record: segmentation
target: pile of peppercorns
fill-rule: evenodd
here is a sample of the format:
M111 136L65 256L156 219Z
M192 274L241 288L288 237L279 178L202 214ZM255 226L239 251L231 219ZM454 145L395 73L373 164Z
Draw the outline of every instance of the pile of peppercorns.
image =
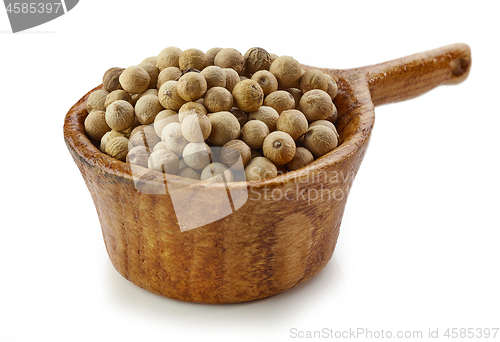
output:
M87 135L98 144L101 151L116 159L162 172L199 180L218 179L233 180L234 171L243 169L246 181L257 181L275 177L279 174L302 168L337 147L339 137L334 124L337 118L337 111L333 101L337 93L337 85L333 77L317 69L304 71L298 61L288 56L277 56L257 47L249 49L244 55L232 48L213 48L205 53L197 49L182 50L175 47L167 47L158 56L147 58L138 65L125 68L111 68L103 75L103 89L91 92L86 103L87 115L84 124Z

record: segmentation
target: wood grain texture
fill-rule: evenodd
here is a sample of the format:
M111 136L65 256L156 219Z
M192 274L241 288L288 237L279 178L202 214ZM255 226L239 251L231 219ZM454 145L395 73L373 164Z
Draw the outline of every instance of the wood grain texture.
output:
M470 68L470 53L466 45L451 46L373 66L348 70L322 69L334 76L340 88L335 101L339 114L337 123L341 146L306 167L266 181L228 183L229 191L236 196L248 192L248 198L243 206L233 213L205 226L182 232L178 223L171 196L173 190L181 189L186 209L194 205L193 216L219 210L214 201L220 191L225 191L223 183L207 184L198 183L173 175L167 175L141 168L132 170L130 165L111 158L99 151L86 136L83 125L86 116L85 103L90 92L74 105L65 117L64 136L66 144L87 185L95 204L108 254L116 270L133 283L147 290L167 297L186 301L206 303L233 303L255 300L285 291L311 278L323 268L331 258L334 251L349 190L365 154L374 120L374 105L397 101L416 96L438 85L456 83L465 79ZM163 193L148 193L148 184L159 184L169 188ZM137 181L137 173L143 174L143 183Z

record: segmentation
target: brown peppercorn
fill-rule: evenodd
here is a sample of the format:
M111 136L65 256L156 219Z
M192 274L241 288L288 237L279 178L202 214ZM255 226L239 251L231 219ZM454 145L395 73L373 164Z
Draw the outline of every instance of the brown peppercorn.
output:
M183 120L189 116L195 114L205 114L200 111L195 109L191 109L189 110L182 110L184 111L179 110L179 114L178 119L179 117L179 121L182 125ZM191 103L193 103L192 101Z
M156 144L161 140L156 134L154 128L150 125L140 125L132 130L130 134L129 142L129 146L133 147L138 146L145 146L151 149L153 149Z
M205 106L197 101L195 102L191 101L184 104L183 104L179 110L179 114L183 112L185 112L193 110L199 113L204 114L208 114L208 112ZM181 122L183 121L181 120L180 120Z
M286 166L287 165L279 165L275 166L277 167L277 176L280 176L288 172L288 170Z
M268 159L264 157L256 157L251 159L249 163L245 168L245 177L247 181L259 181L268 179L273 178L277 176L277 169L274 163Z
M253 74L254 75L250 78L255 81L260 85L263 90L265 97L269 94L278 90L278 82L276 78L273 74L266 70L260 70Z
M200 73L194 72L189 72L180 77L177 86L177 91L180 97L186 101L194 101L200 98L204 95L207 90L207 83L204 77Z
M105 100L105 108L106 108L112 103L115 101L119 100L123 100L128 102L132 104L133 100L129 93L121 89L113 91L112 92L108 94Z
M109 140L113 139L113 138L121 136L122 137L128 138L129 136L130 135L126 133L113 130L111 130L104 134L100 140L100 144L99 149L101 152L105 153L106 146Z
M108 132L112 130L106 122L105 117L105 112L103 111L94 110L85 118L84 125L85 130L88 136L98 141Z
M157 56L150 56L152 57L148 57L143 60L140 64L147 63L151 63L156 66L157 62Z
M179 160L175 153L167 149L158 149L160 150L153 151L150 155L148 161L148 168L161 172L168 174L176 174L178 170L179 164Z
M239 169L239 166L244 167L247 165L251 158L251 149L246 143L241 140L237 139L227 142L222 148L220 158L219 157L220 162L234 169ZM241 165L237 163L240 158L242 162Z
M145 146L136 146L134 147L128 151L128 153L126 157L126 162L131 164L138 165L139 165L146 168L148 167L148 161L150 154L150 149Z
M231 140L237 139L240 134L240 126L238 121L235 116L231 113L227 111L223 111L215 113L209 114L207 115L211 122L212 126L212 130L208 138L209 142L216 146L222 146Z
M225 87L226 83L226 75L225 71L221 68L217 66L209 66L207 67L201 71L201 75L206 78L207 85L207 89L211 89L213 87Z
M293 96L295 103L295 107L293 108L297 109L299 108L300 100L302 96L302 91L301 93L300 89L294 88L288 88L284 90L288 92Z
M303 147L297 147L295 154L295 155L291 161L286 164L286 166L288 170L293 171L299 169L308 165L314 161L314 157L310 151Z
M251 120L259 120L263 122L268 126L269 130L269 132L272 132L276 130L277 121L280 116L277 111L273 108L268 106L261 106L258 110L253 112L249 113L248 118L249 122Z
M197 113L206 115L208 112L205 107L205 106L196 102L188 102L182 106L179 110L179 121L181 124L183 120L188 116Z
M335 124L338 118L338 112L336 106L334 105L331 113L326 119L326 120L331 122L331 123Z
M302 73L302 69L299 62L292 57L288 56L280 56L273 61L269 69L270 72L277 78L280 89L293 88L297 88L299 85L299 80Z
M216 56L214 60L214 65L223 68L231 68L235 70L239 75L242 71L244 66L245 60L242 54L237 50L233 48L226 48L219 51Z
M327 120L319 120L312 122L309 126L309 128L314 126L321 125L325 126L331 129L332 129L337 137L337 139L339 139L339 135L335 126L333 123Z
M330 96L332 100L336 97L338 91L338 87L337 84L334 79L331 75L327 75L328 82L328 86L326 91Z
M207 65L207 59L205 55L201 50L195 49L188 49L183 51L179 57L179 69L184 70L191 68L199 70L203 70Z
M192 142L202 142L207 139L211 132L211 123L207 115L203 114L196 113L185 118L181 124L181 130L182 134L187 141Z
M236 107L232 107L230 111L237 119L240 124L240 127L244 127L243 126L248 120L248 116L240 109Z
M238 84L240 81L240 79L238 74L234 69L230 68L223 68L226 74L226 83L225 88L229 90L232 93L233 90L237 83Z
M103 78L103 87L106 91L111 92L115 90L122 89L121 84L120 86L119 78L121 74L125 69L123 68L114 67L109 69L104 73Z
M128 92L134 94L139 94L147 90L150 82L150 77L147 71L143 68L139 66L130 66L124 70L121 74L119 78L120 83L123 89Z
M86 102L86 109L88 113L92 112L94 110L104 111L106 107L105 106L106 97L109 95L109 92L105 90L101 89L99 90L93 91L89 96Z
M179 58L182 53L182 50L176 47L170 46L161 51L157 57L157 61L156 64L160 71L166 68L171 67L179 67Z
M337 147L338 142L336 134L329 128L325 126L321 125L310 127L304 135L304 146L312 153L315 158L318 158L333 150L333 149Z
M251 152L251 159L258 157L262 157L262 154L258 151L260 150L256 150L252 149Z
M207 66L212 66L214 65L214 61L217 54L219 52L223 49L219 47L214 47L216 48L212 48L205 53L207 60Z
M107 144L106 143L106 148L105 152L110 156L124 162L126 161L126 157L128 153L128 139L124 137L116 137L114 138L109 140Z
M263 103L264 98L264 94L262 89L258 83L250 79L239 82L233 89L232 93L236 107L240 108L243 112L253 112L257 110Z
M271 57L269 53L265 49L257 47L253 47L246 52L244 56L245 63L244 70L245 74L250 77L255 73L261 70L269 70L271 63Z
M136 105L138 100L143 97L149 95L153 95L157 97L158 95L158 90L155 88L151 89L149 89L144 92L140 94L132 94L131 97L133 101L133 106L135 106Z
M178 81L167 81L162 85L158 91L158 97L161 104L164 108L176 111L180 109L182 105L186 103L186 102L178 93L177 89L177 85Z
M159 112L163 110L163 108L159 101L158 97L154 95L147 95L140 98L137 102L135 106L135 113L138 120L142 125L149 125L153 124L155 118Z
M138 118L134 116L134 120L131 126L123 130L122 131L122 132L127 134L130 135L130 134L134 128L142 124L136 119Z
M135 115L134 108L129 102L122 100L117 100L110 104L106 109L105 120L109 127L117 131L123 131L132 126L136 118Z
M300 101L299 105L299 109L306 117L310 122L312 121L325 119L329 117L334 109L334 105L331 98L325 91L318 89L313 89L303 94Z
M292 160L295 154L296 150L296 146L294 141L292 137L287 133L279 131L275 131L270 133L265 139L262 147L264 156L272 161L277 165L284 165Z
M320 89L324 91L328 90L328 78L326 74L319 70L315 69L311 69L304 72L300 79L299 85L299 89L304 93L310 90L315 89Z
M204 105L208 111L213 113L223 111L229 111L233 106L233 97L231 93L225 88L221 87L213 87L207 91L204 97Z
M159 89L165 82L173 80L174 81L178 81L182 74L182 72L179 68L175 67L168 67L162 70L161 70L158 76L157 83L157 88Z
M269 129L267 125L263 122L259 120L253 120L247 122L241 129L241 138L250 148L254 149L258 149L262 147L264 140L269 134Z
M274 108L280 115L282 111L296 108L295 107L295 101L293 97L289 92L283 90L279 90L269 94L264 100L264 106L268 106Z
M159 71L155 64L148 62L144 62L138 65L143 68L148 74L150 78L149 84L148 85L148 89L152 89L157 87L157 82L159 74Z
M282 131L288 133L293 139L295 141L307 131L308 127L308 122L304 114L298 110L294 109L290 109L282 112L277 121L276 127L278 131Z
M154 124L153 124L156 134L160 137L163 129L166 125L172 122L179 122L179 117L178 113L172 110L161 110L157 115L154 120Z

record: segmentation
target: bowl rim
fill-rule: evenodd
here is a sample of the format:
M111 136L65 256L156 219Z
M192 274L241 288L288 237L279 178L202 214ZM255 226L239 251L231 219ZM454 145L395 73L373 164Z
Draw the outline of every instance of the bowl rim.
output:
M182 187L190 186L199 187L227 187L233 189L244 188L259 188L277 186L302 179L342 162L354 154L368 141L374 122L374 108L370 95L367 78L352 70L337 70L313 67L302 65L305 70L312 68L321 70L333 76L337 82L340 93L350 93L346 96L351 98L356 105L350 109L358 109L359 120L353 133L343 140L339 146L325 155L315 160L310 164L300 169L286 173L270 179L255 181L245 181L222 183L198 182L176 175L165 174L144 168L146 170L156 172L150 181L168 181L172 185ZM131 164L117 160L100 151L85 134L84 121L87 114L85 104L88 97L92 92L103 88L102 83L86 94L76 103L70 109L66 115L63 128L65 141L69 150L83 162L116 178L134 181L131 171Z

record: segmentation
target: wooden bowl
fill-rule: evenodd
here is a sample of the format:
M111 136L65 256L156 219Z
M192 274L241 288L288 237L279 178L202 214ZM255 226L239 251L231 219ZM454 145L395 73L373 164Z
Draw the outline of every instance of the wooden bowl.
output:
M118 161L100 152L86 136L83 123L87 114L85 104L90 92L77 102L66 115L64 126L65 142L86 183L96 207L109 257L117 271L136 285L157 294L184 301L208 303L232 303L250 301L282 292L308 280L324 268L334 251L349 190L365 153L374 121L374 106L415 97L441 84L455 84L467 79L471 63L470 48L464 44L457 44L372 66L345 70L321 69L333 76L340 88L334 102L340 114L336 124L340 135L340 146L306 167L265 181L224 183L194 183L185 178L159 173ZM179 223L174 207L173 198L177 207L184 209L194 221L203 224L209 216L218 220L189 231ZM229 194L234 204L229 212L224 207ZM164 192L149 189L150 184L163 185Z

